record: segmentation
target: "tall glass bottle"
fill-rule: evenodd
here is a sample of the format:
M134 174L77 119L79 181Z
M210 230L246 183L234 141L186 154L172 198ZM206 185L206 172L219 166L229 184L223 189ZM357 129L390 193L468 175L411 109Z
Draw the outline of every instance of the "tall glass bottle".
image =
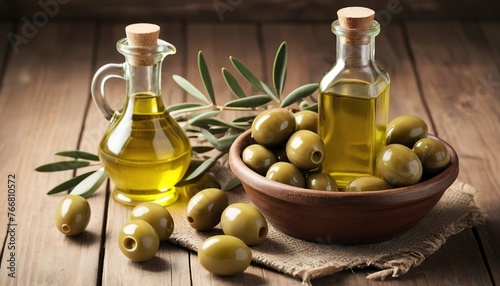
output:
M103 115L111 122L99 146L99 157L115 187L113 194L115 200L127 206L134 206L143 202L153 202L163 205L167 205L177 201L178 195L174 186L182 177L186 171L191 159L191 145L186 135L173 118L166 111L161 94L161 69L163 60L167 55L176 53L175 47L167 42L158 39L159 27L151 24L136 24L127 26L127 38L117 41L117 50L125 56L125 64L106 64L96 72L92 84L92 95L97 106ZM111 77L117 77L124 78L126 82L126 99L124 107L118 111L113 111L107 103L103 93L105 81Z
M326 145L326 157L322 169L334 177L341 188L357 177L375 174L375 160L378 153L385 144L385 136L388 117L390 85L390 80L388 74L376 65L375 58L375 37L380 31L380 24L374 20L374 12L370 9L359 7L348 7L338 11L339 19L332 23L332 31L337 37L336 63L329 72L324 75L319 84L319 124L318 133Z

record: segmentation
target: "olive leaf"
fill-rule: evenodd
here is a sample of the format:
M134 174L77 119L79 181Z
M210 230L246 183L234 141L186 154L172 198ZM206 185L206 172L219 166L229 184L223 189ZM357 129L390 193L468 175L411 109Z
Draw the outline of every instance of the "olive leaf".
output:
M222 68L222 74L225 81L227 85L234 95L238 98L243 98L247 96L236 79L226 68Z
M191 124L202 121L204 121L207 119L217 116L221 112L218 110L214 111L210 111L200 114L193 118L188 121Z
M222 152L217 155L206 160L197 167L193 172L187 173L185 175L181 181L175 185L175 187L179 187L190 184L191 183L195 181L210 169L214 166L218 159L220 159L225 153L222 153Z
M313 104L308 106L302 109L304 110L308 110L316 112L318 112L318 104L316 103Z
M249 116L245 116L237 118L232 121L235 123L244 122L248 122L250 123L255 119L256 115L253 115Z
M314 92L318 89L318 84L316 83L310 83L312 84L307 84L299 87L294 90L288 94L281 104L281 107L286 107L292 104L298 100L308 96Z
M73 170L79 168L86 167L90 165L90 161L83 161L76 160L72 161L60 161L47 164L39 166L35 170L39 172L51 172L69 170Z
M231 146L233 145L234 141L240 134L234 134L236 135L225 136L221 138L218 140L218 144L215 146L214 147L218 150L222 152L228 152Z
M214 147L210 146L192 146L193 153L194 152L200 154L208 152L214 149Z
M282 42L278 49L274 60L273 67L273 81L274 87L277 93L278 97L280 96L283 90L286 77L287 69L287 47L286 42Z
M267 95L253 95L255 96L250 96L233 100L230 101L225 104L225 106L230 107L256 107L269 103L273 99Z
M266 84L258 79L253 72L250 71L242 62L237 59L233 57L229 57L232 64L239 73L244 78L253 86L259 90L265 93L275 100L275 101L279 102L280 100L272 91L267 84Z
M72 178L71 179L60 184L53 188L48 192L47 191L47 195L50 195L62 192L68 190L72 188L78 184L83 180L92 174L96 172L95 171L92 171L88 172Z
M79 195L85 198L86 198L93 194L103 183L107 177L107 173L105 172L103 167L102 167L89 176L83 180L77 185L76 185L70 193L71 194L75 195Z
M249 126L249 124L247 123L231 123L219 118L214 117L212 118L207 119L203 122L211 126L216 126L221 127L234 128L242 130L246 130Z
M99 161L99 157L96 155L88 152L77 150L68 150L66 151L61 151L54 154L56 155L70 157L76 159L84 159L94 161Z
M201 78L207 92L210 97L212 103L216 105L216 100L215 96L212 82L208 68L204 57L202 51L199 51L198 56L198 67L200 75Z
M241 185L241 181L236 177L234 177L228 182L224 185L222 186L221 190L225 191L229 191Z
M207 103L211 103L207 98L206 96L187 80L181 76L177 75L173 75L172 77L175 82L188 93L203 101Z
M173 104L166 108L166 111L170 113L175 111L189 109L194 107L198 107L205 106L204 104L193 102L185 102L181 103Z

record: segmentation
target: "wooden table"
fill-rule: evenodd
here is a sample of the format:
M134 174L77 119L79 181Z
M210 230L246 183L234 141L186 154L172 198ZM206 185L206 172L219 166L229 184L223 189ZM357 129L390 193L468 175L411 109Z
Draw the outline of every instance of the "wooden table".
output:
M46 196L50 188L72 176L71 172L46 174L34 172L35 167L58 159L53 153L60 150L79 149L94 152L107 124L92 102L89 87L94 72L105 63L123 61L123 57L115 50L115 42L124 36L125 23L61 22L51 19L49 24L28 35L21 24L14 30L14 23L0 23L0 139L1 182L0 195L0 241L4 243L0 263L0 285L149 285L301 285L299 280L253 264L244 274L225 278L210 275L198 263L196 253L167 243L162 243L156 258L143 264L131 263L119 252L116 242L117 233L126 220L129 211L109 198L109 186L103 187L89 199L92 209L92 220L83 236L64 237L53 226L54 209L63 195ZM365 276L374 269L357 269L314 280L312 285L500 285L500 143L500 23L462 23L454 22L421 22L389 23L377 38L377 62L388 71L392 79L391 107L390 118L404 114L417 114L429 123L431 131L452 144L459 154L461 171L459 179L477 187L477 204L489 216L485 224L452 237L439 251L402 277L380 283L366 280ZM219 73L222 66L230 68L229 55L239 58L268 82L275 51L281 41L287 41L289 49L287 93L300 84L317 81L335 61L335 37L330 31L330 23L220 23L172 22L162 24L161 38L173 43L178 49L177 55L167 58L163 66L163 97L166 104L185 101L187 97L171 78L172 74L182 75L201 88L196 62L197 50L203 50L211 71L217 95L221 102L233 98ZM111 103L116 109L123 104L123 82L117 80L110 84ZM15 206L15 210L8 210L8 174L15 175ZM25 39L14 48L5 36L11 32ZM8 227L9 213L14 214L14 226ZM12 251L15 268L9 269ZM8 277L14 269L16 278Z

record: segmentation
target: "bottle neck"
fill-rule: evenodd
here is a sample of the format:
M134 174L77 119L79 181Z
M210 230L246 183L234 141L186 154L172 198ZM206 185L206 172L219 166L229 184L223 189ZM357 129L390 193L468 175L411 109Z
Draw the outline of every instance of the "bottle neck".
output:
M141 66L133 65L127 58L127 64L125 70L125 78L127 81L127 95L132 96L140 94L147 94L152 95L161 96L161 72L162 60L156 61L151 65Z
M368 38L362 43L356 43L352 41L349 37L337 35L337 48L336 53L337 65L352 66L366 66L374 63L375 55L375 45L374 36Z

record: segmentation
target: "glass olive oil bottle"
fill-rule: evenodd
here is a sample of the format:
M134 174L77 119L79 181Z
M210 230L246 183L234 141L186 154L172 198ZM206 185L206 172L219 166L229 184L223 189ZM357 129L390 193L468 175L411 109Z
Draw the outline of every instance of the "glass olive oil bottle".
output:
M127 37L117 42L117 50L126 57L126 61L122 64L107 64L97 71L92 82L92 94L96 104L103 115L111 122L99 146L99 158L110 178L116 186L113 192L113 198L124 205L133 206L145 202L154 202L164 206L177 201L178 195L174 185L181 180L189 165L191 158L191 145L186 135L174 119L168 114L163 103L161 95L161 67L163 60L167 55L175 53L175 47L164 41L158 39L159 27L151 24L134 24L126 27ZM106 102L103 92L103 85L108 77L117 77L124 78L127 84L125 107L118 111L113 111Z
M323 166L323 170L331 174L336 180L339 187L343 188L352 180L358 177L375 174L375 160L378 153L385 144L385 136L388 117L390 85L389 75L375 64L375 44L374 39L380 30L380 26L374 19L374 12L370 9L359 7L348 7L338 11L339 20L333 21L332 30L337 37L337 61L330 71L321 79L319 86L319 120L318 133L326 145L326 156Z

